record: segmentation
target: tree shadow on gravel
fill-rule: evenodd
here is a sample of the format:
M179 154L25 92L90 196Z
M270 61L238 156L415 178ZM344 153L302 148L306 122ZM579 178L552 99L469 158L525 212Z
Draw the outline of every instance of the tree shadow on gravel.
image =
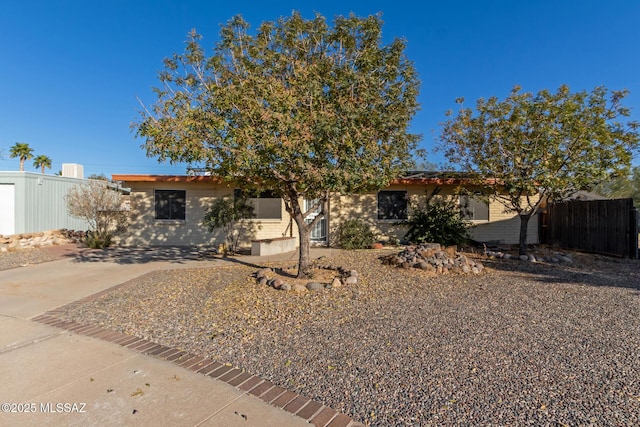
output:
M81 248L70 253L64 254L63 257L70 258L73 262L82 263L94 263L105 262L114 263L122 265L143 264L155 262L166 262L178 264L184 264L187 262L216 262L232 264L238 264L258 269L263 266L242 259L242 254L234 256L223 257L217 254L215 250L211 249L194 247L162 247L140 248L126 248L110 247L112 248L98 249Z
M514 260L488 259L480 259L485 266L497 271L528 274L535 280L544 283L569 283L600 287L616 287L640 290L640 260L610 258L600 257L596 258L588 256L583 256L573 264L552 264L541 262L533 262Z
M188 261L215 261L221 258L215 256L215 252L209 249L196 248L192 247L155 247L153 248L117 248L95 249L81 249L74 253L66 255L75 262L81 263L102 262L109 262L126 265L133 264L141 264L153 262L168 262L182 264Z

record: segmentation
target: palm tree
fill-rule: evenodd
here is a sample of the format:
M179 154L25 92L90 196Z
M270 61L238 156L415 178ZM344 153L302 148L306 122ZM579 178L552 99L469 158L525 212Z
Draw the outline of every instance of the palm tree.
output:
M24 171L24 164L25 160L29 160L29 159L33 158L33 149L29 147L28 143L22 143L16 142L15 145L10 148L10 157L13 158L18 157L20 161L20 171Z
M51 168L51 164L52 162L50 158L48 156L44 155L38 155L38 156L34 158L34 164L33 162L34 167L39 168L41 168L43 175L45 172L45 168Z

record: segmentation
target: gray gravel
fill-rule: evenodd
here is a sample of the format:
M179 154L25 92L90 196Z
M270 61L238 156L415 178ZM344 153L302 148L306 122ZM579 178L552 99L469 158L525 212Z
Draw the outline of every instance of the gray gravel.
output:
M3 270L28 266L29 265L52 261L58 259L65 255L57 247L39 248L31 247L29 248L23 248L0 253L0 270ZM73 245L65 245L65 247L71 246Z
M67 310L66 319L88 322L228 362L345 413L369 425L640 425L640 262L576 254L574 266L555 266L512 261L482 260L488 271L478 276L433 276L417 270L404 270L381 265L374 251L344 253L335 262L362 272L358 284L299 295L257 285L249 276L256 269L245 266L158 272L143 276L99 299Z

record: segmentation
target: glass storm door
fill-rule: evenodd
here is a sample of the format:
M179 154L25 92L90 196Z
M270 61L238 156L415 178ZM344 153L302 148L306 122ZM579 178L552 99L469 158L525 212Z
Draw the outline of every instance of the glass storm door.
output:
M310 240L313 242L326 242L327 236L327 220L326 216L319 220L311 231L311 236ZM303 210L304 208L305 213L320 201L317 199L310 200L304 199ZM321 206L318 204L317 208L306 217L305 220L308 224L314 220L321 210Z

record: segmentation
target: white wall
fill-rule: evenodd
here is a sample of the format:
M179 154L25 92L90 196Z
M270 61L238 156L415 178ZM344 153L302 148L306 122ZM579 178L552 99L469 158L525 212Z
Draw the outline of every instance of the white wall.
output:
M0 184L0 235L10 235L15 234L15 184Z

